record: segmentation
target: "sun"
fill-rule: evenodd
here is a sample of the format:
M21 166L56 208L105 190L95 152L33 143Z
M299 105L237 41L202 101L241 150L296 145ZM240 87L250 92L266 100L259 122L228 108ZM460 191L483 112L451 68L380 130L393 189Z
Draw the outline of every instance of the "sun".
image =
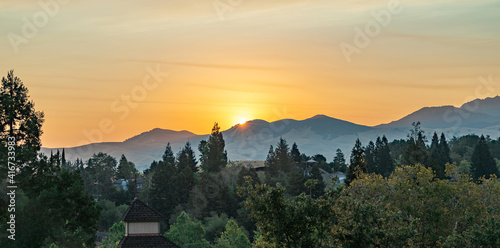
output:
M246 123L247 121L247 119L245 118L239 118L238 123L240 125L242 125Z

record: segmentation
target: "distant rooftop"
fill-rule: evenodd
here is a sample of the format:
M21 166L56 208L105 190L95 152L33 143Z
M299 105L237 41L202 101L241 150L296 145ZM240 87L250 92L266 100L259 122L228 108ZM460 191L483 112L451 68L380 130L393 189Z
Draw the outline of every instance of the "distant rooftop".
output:
M162 215L158 212L145 204L145 203L141 201L136 197L131 203L129 208L125 213L122 219L123 221L128 222L157 222L166 221L167 219Z

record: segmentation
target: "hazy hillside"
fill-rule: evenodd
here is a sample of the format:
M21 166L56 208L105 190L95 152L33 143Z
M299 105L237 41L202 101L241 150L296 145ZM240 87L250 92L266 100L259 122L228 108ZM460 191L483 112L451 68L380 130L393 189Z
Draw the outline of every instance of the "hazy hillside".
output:
M294 141L298 144L300 151L309 155L322 154L331 162L337 148L341 148L348 158L356 138L360 138L363 144L385 134L389 140L398 139L404 139L411 128L411 122L420 121L429 138L434 131L445 133L448 138L472 133L489 135L497 138L500 134L500 97L475 100L458 108L452 106L432 107L425 107L398 120L390 123L371 127L356 124L322 115L317 115L311 118L303 120L286 119L273 122L269 122L262 120L253 120L241 125L236 125L223 132L226 143L229 159L234 161L239 160L265 160L270 145L275 145L281 136L289 142L290 148ZM140 170L147 168L153 160L160 160L166 145L169 141L176 154L188 140L196 152L200 140L208 138L208 134L199 135L186 131L176 131L157 128L132 137L122 142L113 142L93 144L72 148L65 148L67 159L71 161L80 158L86 160L95 153L100 152L108 153L118 159L124 153L129 160L133 161ZM42 148L42 152L49 154L51 149Z
M464 104L459 108L452 106L430 107L425 107L406 116L398 120L389 123L375 126L379 128L393 128L406 127L410 126L412 122L420 121L423 127L439 129L454 128L464 128L481 129L486 128L500 124L500 96L493 98L487 98L482 100L478 99Z
M477 99L467 103L463 104L460 108L463 109L467 109L477 113L489 114L490 115L496 116L500 116L500 96L495 96L497 97L482 99Z

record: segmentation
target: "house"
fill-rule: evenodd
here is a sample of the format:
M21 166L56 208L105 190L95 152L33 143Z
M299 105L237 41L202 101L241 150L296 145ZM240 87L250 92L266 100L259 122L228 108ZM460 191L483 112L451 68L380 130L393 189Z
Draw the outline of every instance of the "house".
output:
M306 160L305 165L304 163L302 167L303 171L303 175L306 176L310 176L311 169L316 163L317 165L317 161L313 160L315 159L311 159L307 161Z
M169 240L160 233L160 221L166 221L166 218L143 202L136 197L131 203L128 209L121 220L125 222L125 235L118 244L117 248L181 248Z
M142 177L140 177L136 179L132 178L127 180L125 179L118 179L113 182L114 186L119 189L124 190L128 190L129 183L131 183L130 188L131 186L133 190L134 183L135 179L136 181L137 190L140 191L144 183L144 178Z
M123 190L127 190L128 189L127 186L128 183L127 180L123 179L118 179L114 181L114 186L119 189Z

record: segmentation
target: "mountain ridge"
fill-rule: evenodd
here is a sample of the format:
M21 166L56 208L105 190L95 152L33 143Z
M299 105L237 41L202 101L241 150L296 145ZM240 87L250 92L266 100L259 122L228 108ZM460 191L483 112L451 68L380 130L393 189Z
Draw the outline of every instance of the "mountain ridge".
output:
M264 160L271 145L275 145L280 138L285 138L290 144L297 143L301 152L311 155L321 153L331 160L336 149L340 147L349 158L349 152L354 144L356 138L360 138L364 144L378 136L386 135L389 140L405 138L413 121L420 121L425 132L441 131L449 138L470 133L482 133L497 136L500 125L500 97L482 99L476 99L459 107L448 105L433 107L424 107L390 123L373 126L362 125L320 114L302 120L284 119L271 122L259 119L250 120L243 124L237 124L222 132L225 140L228 154L230 160ZM111 142L97 143L76 147L65 148L67 160L73 161L77 158L86 160L98 152L106 152L118 159L123 154L141 170L147 168L152 161L161 159L166 145L170 143L174 152L182 148L189 141L197 154L197 144L204 139L208 139L209 134L196 134L187 130L177 131L159 128L155 128L130 137L122 142ZM42 152L48 154L51 150L63 148L48 148L42 147Z

